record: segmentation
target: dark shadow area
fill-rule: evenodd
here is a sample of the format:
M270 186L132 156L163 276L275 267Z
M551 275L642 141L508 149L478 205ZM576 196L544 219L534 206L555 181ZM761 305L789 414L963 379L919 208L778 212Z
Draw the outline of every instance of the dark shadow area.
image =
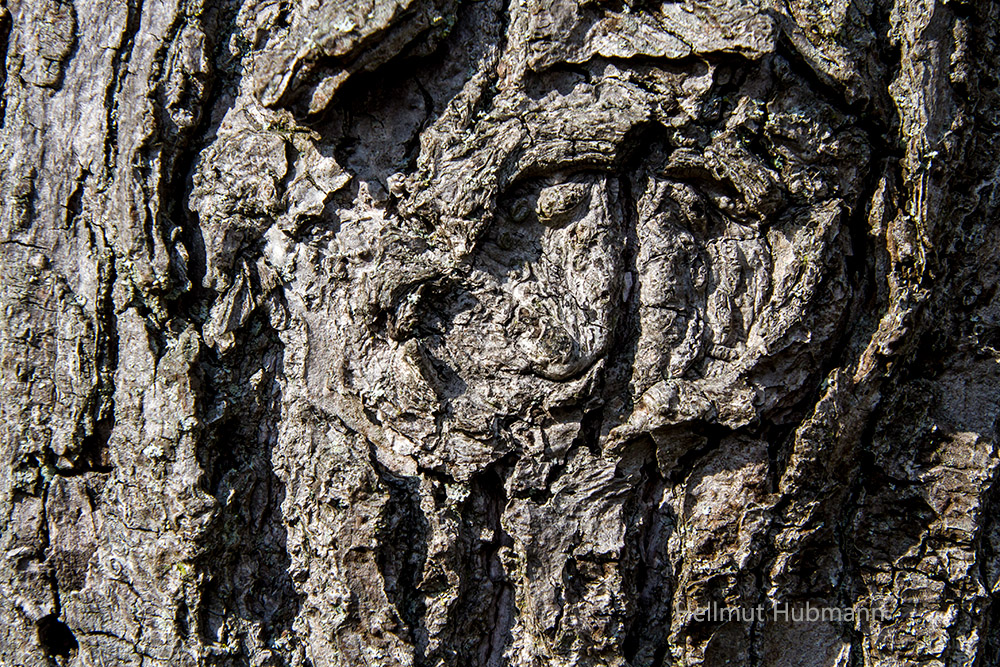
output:
M388 177L395 172L414 172L420 148L419 134L436 120L450 101L459 93L490 48L501 42L502 6L497 0L460 4L451 31L429 54L423 55L428 45L426 35L418 37L402 52L371 72L358 72L338 91L334 104L320 117L309 123L325 137L339 137L334 152L337 161L362 181L380 183L384 188Z
M994 591L1000 579L1000 483L994 481L985 495L983 506L984 525L978 537L977 558L981 580L987 590ZM985 646L980 652L980 659L975 663L977 667L985 667L1000 664L1000 595L993 593L985 606L983 628L985 639ZM993 438L998 435L994 431Z
M74 635L68 626L58 618L57 614L49 614L36 621L36 629L39 642L48 657L66 660L78 649L78 643Z
M180 309L194 321L202 323L208 310L204 304L214 298L214 293L201 286L206 273L207 258L205 242L197 214L189 209L188 204L198 160L202 152L216 141L221 123L237 98L243 75L240 59L233 56L229 50L230 41L234 36L240 48L247 49L236 23L241 4L235 0L223 0L206 7L203 21L213 64L213 75L204 82L204 100L184 99L195 120L194 127L179 131L165 112L163 120L178 137L175 153L169 165L169 182L164 186L163 205L166 219L180 222L179 238L187 252L187 257L180 258L175 250L172 254L171 268L178 283L190 282L189 288L174 295Z
M992 596L987 606L984 617L985 648L981 650L979 659L974 663L974 667L987 667L1000 664L1000 598Z
M420 667L428 663L425 657L428 640L425 622L426 607L424 585L424 567L427 557L428 523L421 506L419 477L398 477L387 470L372 456L373 467L389 491L389 499L383 509L378 541L377 565L384 581L386 596L394 606L401 622L410 634L406 639L414 648L414 667Z
M197 456L205 473L202 486L217 500L219 510L201 542L203 550L194 565L205 575L200 606L189 610L182 601L175 616L176 631L182 636L198 635L201 642L214 648L205 664L232 667L250 665L248 647L259 642L268 647L276 637L289 634L301 603L288 570L287 534L281 510L286 488L273 469L271 458L277 440L282 398L277 380L282 375L283 347L261 307L235 334L235 346L225 355L207 347L202 349L200 404L205 429ZM188 206L194 172L201 152L215 141L221 122L237 97L242 75L241 59L230 52L231 43L244 50L250 47L241 38L237 23L240 3L226 0L206 9L202 17L212 69L201 95L185 94L168 109L167 100L159 100L161 133L171 141L172 150L164 166L163 221L177 221L180 240L188 253L182 257L175 251L170 261L174 280L181 288L168 296L178 316L202 327L217 293L201 286L206 272L206 246L197 216ZM193 123L177 128L168 111L188 111ZM254 633L251 641L243 633Z
M914 546L919 543L936 516L935 512L924 497L926 490L908 483L890 479L881 466L869 457L864 457L863 462L863 485L866 491L864 499L858 506L853 535L851 540L854 559L860 567L878 564L892 566ZM918 562L921 556L915 556Z
M668 542L676 527L677 517L667 503L661 503L666 483L659 473L655 460L650 460L641 467L641 479L631 498L626 529L626 553L630 586L635 602L634 612L628 621L622 647L625 657L633 667L652 667L661 665L667 652L672 612L673 587L672 582L675 575L669 559Z
M933 386L922 380L898 387L870 418L869 427L863 435L856 483L863 492L855 506L850 538L852 561L860 568L884 565L892 566L926 535L927 529L937 516L926 497L927 489L915 476L934 459L936 446L948 435L942 431L931 431L937 400Z
M208 488L221 507L207 538L206 550L198 563L207 576L199 626L203 641L211 645L229 643L227 618L236 617L256 626L255 638L266 646L277 638L291 633L291 626L300 608L300 599L289 571L291 564L287 549L287 532L281 508L285 495L285 485L272 469L272 450L276 447L281 410L281 393L277 379L282 375L283 349L275 331L268 326L265 313L256 313L239 334L232 353L206 361L205 374L211 400L205 420L210 425L202 455L204 469L209 471ZM246 664L245 655L213 658L216 665Z
M472 478L469 496L462 506L459 542L461 568L458 598L452 608L449 627L453 640L440 655L428 655L429 663L437 659L449 665L479 665L483 667L499 667L504 664L504 652L511 640L511 631L515 620L514 589L507 577L499 556L500 549L513 547L513 541L501 526L501 517L507 502L504 479L514 463L507 457Z
M525 94L533 100L538 101L555 91L562 96L568 96L578 85L591 83L593 76L592 72L585 66L562 63L538 73L532 72L525 85Z
M656 124L642 124L632 129L624 138L618 160L617 169L619 200L613 208L620 216L624 248L622 266L628 286L625 302L619 310L615 329L609 349L603 394L606 403L603 413L601 431L604 436L614 427L626 421L632 410L634 399L630 387L637 354L641 328L639 303L642 289L637 262L640 247L638 205L643 193L641 184L646 171L665 162L671 149L663 127Z

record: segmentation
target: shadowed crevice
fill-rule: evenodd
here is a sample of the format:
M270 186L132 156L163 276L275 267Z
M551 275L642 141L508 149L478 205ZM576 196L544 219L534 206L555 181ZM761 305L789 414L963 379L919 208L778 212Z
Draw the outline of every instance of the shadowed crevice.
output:
M213 398L207 410L210 431L201 455L208 472L206 482L220 509L206 538L206 551L198 563L206 578L202 603L197 615L203 641L217 646L232 644L231 632L253 634L252 644L272 646L274 641L289 636L302 601L289 572L291 564L287 546L287 530L281 506L286 494L284 481L273 471L272 452L277 443L281 406L280 378L283 372L283 348L261 313L256 313L247 324L244 341L236 346L240 353L215 358L210 365L208 394ZM209 663L224 665L230 656L226 649ZM229 616L238 617L243 623L226 623Z
M53 613L42 618L35 622L38 640L47 656L67 661L78 649L77 639L69 627Z
M387 470L372 456L374 468L389 492L389 498L383 510L377 542L380 546L377 555L377 565L383 579L385 594L394 607L407 631L414 651L414 667L424 666L427 643L427 632L425 624L426 605L425 598L426 594L422 589L424 568L427 557L428 522L421 507L419 477L398 477Z

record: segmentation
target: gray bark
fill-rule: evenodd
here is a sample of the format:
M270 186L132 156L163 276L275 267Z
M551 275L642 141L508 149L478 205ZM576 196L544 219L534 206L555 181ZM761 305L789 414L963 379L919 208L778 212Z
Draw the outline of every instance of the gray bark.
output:
M0 664L7 666L717 666L996 665L1000 659L1000 540L997 429L1000 401L998 6L954 0L715 0L656 3L585 0L398 0L303 2L260 0L7 0L1 15L0 193ZM785 619L774 610L861 609L855 618ZM752 619L695 616L711 607L766 610Z

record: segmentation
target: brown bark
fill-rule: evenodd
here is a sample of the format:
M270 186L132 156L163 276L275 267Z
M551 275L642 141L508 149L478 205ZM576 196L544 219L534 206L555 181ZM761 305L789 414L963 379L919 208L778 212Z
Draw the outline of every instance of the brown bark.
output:
M2 11L0 318L0 665L287 666L993 665L1000 660L996 421L1000 414L997 29L996 5L942 0L624 3L575 0L377 0L373 2L10 0Z

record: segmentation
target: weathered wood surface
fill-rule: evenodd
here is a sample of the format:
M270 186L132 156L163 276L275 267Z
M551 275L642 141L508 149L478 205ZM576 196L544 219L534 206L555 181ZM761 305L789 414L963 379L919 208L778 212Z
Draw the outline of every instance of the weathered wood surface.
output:
M307 0L8 0L0 15L0 50L6 55L0 115L0 664L98 666L801 666L993 665L1000 659L1000 535L995 422L1000 411L998 6L945 0L599 2L582 0ZM840 622L698 621L677 609L806 605L882 609L885 617Z

